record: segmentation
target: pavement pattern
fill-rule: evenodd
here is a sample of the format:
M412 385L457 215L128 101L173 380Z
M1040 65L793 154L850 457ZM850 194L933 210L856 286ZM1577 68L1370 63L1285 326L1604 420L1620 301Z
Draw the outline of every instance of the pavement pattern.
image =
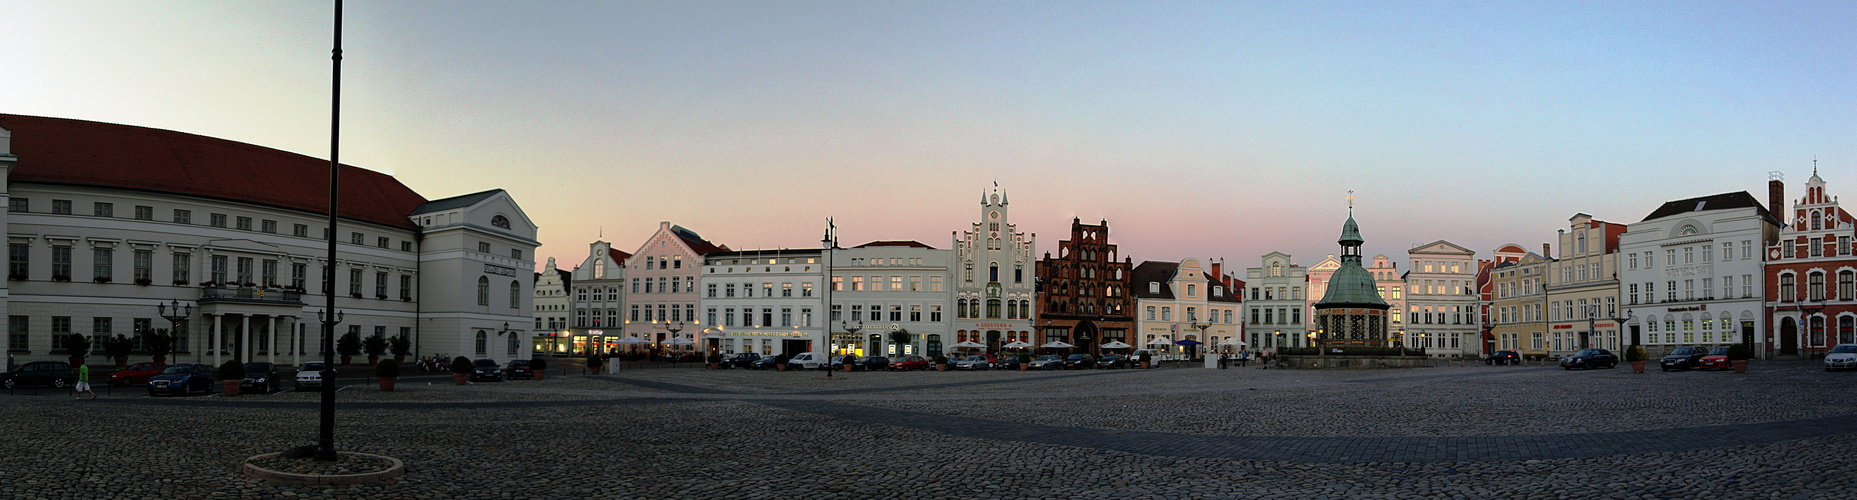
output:
M679 368L455 386L445 377L404 377L394 393L357 383L339 392L338 448L401 458L408 475L384 484L335 487L275 485L239 476L236 467L246 457L313 442L317 428L317 393L149 398L136 390L105 391L99 400L74 401L64 393L0 395L0 421L10 424L0 452L0 498L1447 498L1857 498L1857 373L1826 373L1810 362L1758 362L1748 373L1698 372L1563 371L1553 367L1452 367L1376 370L1169 369L1024 372L1002 371L835 374Z

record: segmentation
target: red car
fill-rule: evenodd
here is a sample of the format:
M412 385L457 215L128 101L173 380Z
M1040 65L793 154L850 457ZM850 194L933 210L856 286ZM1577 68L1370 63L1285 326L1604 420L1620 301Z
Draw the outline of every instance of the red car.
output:
M890 362L888 369L893 371L926 370L929 366L929 361L920 356L904 356Z
M131 366L127 369L114 372L108 378L108 383L117 386L128 386L138 384L146 384L149 378L159 373L170 365L151 362L143 362Z
M1725 347L1716 347L1701 359L1699 365L1699 369L1717 369L1726 370L1732 368L1727 356L1729 348Z

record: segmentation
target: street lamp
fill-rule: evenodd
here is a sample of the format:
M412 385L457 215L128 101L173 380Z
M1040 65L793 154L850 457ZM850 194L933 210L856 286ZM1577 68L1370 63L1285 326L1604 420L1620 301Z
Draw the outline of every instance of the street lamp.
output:
M176 300L171 300L170 304L157 304L158 310L158 315L170 321L173 325L169 333L170 339L178 337L179 324L187 319L191 316L192 308L191 304L183 306ZM170 348L172 349L172 344L170 341ZM196 361L198 361L198 355L196 355Z
M1626 330L1625 324L1633 319L1634 311L1627 309L1627 316L1621 318L1615 316L1609 317L1614 323L1614 327L1618 333L1622 338L1625 334Z
M1316 340L1318 336L1318 332L1307 332L1307 337L1309 342L1312 347L1315 347L1318 354L1318 358L1324 356L1323 349L1316 345Z
M1419 334L1421 338L1421 344L1422 348L1428 349L1430 347L1428 339L1428 332L1422 330Z
M863 321L859 320L857 324L853 325L847 321L841 321L841 327L846 332L844 337L837 340L844 340L848 339L855 341L855 334L863 328ZM825 361L827 365L826 373L828 378L832 376L833 370L830 365L830 355L828 351L828 357Z
M1405 331L1402 327L1397 332L1394 338L1394 341L1400 352L1401 357L1405 356L1403 342Z

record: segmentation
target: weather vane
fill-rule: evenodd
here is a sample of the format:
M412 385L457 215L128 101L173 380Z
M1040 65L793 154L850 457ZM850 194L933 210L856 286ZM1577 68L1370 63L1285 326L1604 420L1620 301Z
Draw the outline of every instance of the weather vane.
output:
M1348 205L1350 218L1352 215L1353 201L1354 194L1354 190L1348 190L1348 196L1346 197Z

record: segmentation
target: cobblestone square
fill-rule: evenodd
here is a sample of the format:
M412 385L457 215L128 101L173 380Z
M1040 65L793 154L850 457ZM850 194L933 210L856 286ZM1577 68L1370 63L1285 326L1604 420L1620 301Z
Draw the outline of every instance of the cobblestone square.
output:
M1663 498L1857 498L1857 397L1851 390L1856 373L1824 373L1814 362L1758 362L1746 373L1607 370L1565 371L1550 366L1455 366L1390 370L1200 369L866 373L785 372L680 368L456 386L446 377L407 377L389 394L357 382L340 391L339 448L398 457L409 467L406 476L380 485L317 488L268 484L239 475L236 466L246 457L313 442L316 434L316 393L148 398L139 389L106 391L99 400L74 401L64 393L0 395L0 419L13 428L0 459L0 497L23 498Z

